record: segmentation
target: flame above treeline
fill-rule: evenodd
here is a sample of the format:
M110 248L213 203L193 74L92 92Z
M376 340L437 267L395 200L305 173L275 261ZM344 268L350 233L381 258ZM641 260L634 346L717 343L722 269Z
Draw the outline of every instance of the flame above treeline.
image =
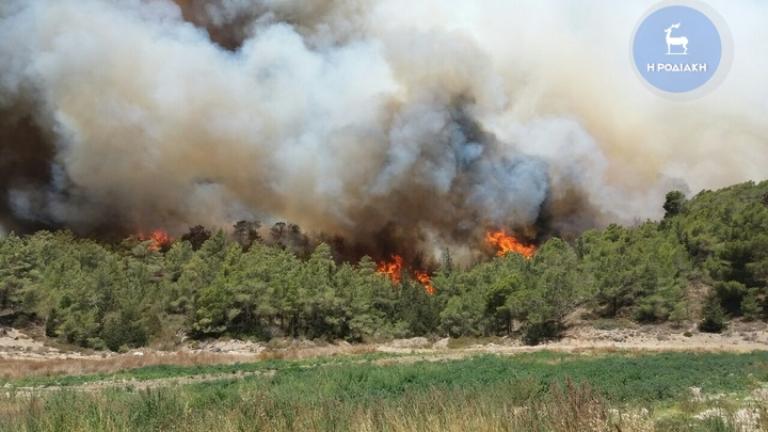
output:
M141 242L149 242L147 247L149 251L157 252L166 250L170 247L174 240L167 231L160 229L154 229L151 233L147 234L143 232L139 232L136 236Z
M507 234L503 229L498 231L490 231L486 234L485 239L488 244L497 249L496 256L503 256L511 253L515 253L523 256L527 259L531 259L535 254L537 249L535 245L531 244L526 244L517 239L515 236Z
M433 295L438 291L431 279L431 272L414 263L408 264L401 254L392 254L389 258L378 262L376 272L391 280L394 285L402 284L404 275L408 275L423 286L425 291L429 295ZM536 245L519 240L516 236L509 234L504 230L490 230L485 235L485 241L487 245L493 248L496 256L503 256L514 253L530 259L535 255L537 249ZM148 233L140 231L134 237L142 242L146 242L148 250L154 252L163 252L168 251L175 240L165 229L155 229Z
M387 277L396 285L402 283L402 276L405 270L403 257L399 255L392 255L389 260L380 262L377 268L377 272ZM427 270L416 270L412 270L412 277L421 284L428 295L433 295L437 292L431 280L431 276Z
M378 264L377 271L379 273L385 275L391 279L394 284L398 284L401 283L403 268L403 258L399 255L393 255L389 261L383 261Z
M520 255L527 259L531 259L535 254L537 249L536 245L522 242L516 237L507 233L503 230L491 231L486 233L485 240L488 245L496 249L495 256L505 256L512 253ZM377 272L389 278L393 284L401 284L405 268L402 256L396 254L391 256L389 260L381 261L378 265ZM429 272L425 270L412 269L412 277L417 281L422 284L427 294L432 295L436 294L436 288L433 283Z

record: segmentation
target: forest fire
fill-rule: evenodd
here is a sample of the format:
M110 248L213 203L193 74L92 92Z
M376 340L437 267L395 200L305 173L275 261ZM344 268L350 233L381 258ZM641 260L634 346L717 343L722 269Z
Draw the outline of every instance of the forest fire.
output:
M155 229L157 230L152 231L150 235L146 235L143 233L138 234L138 239L143 242L146 241L151 241L147 248L151 251L156 252L161 251L166 249L170 246L173 241L172 237L164 230L160 229Z
M488 232L485 237L486 242L497 249L496 256L503 256L512 253L519 254L530 260L536 253L536 246L529 244L525 244L521 242L513 236L509 235L503 230Z
M386 261L379 263L377 270L378 273L383 274L390 278L394 284L399 284L401 281L401 277L403 266L403 260L401 256L397 255L394 255L391 257L391 261L387 262Z
M392 255L390 261L380 262L377 268L377 272L388 277L394 285L401 283L403 267L403 258L399 255ZM430 295L435 295L436 290L427 271L415 270L413 276L424 288L426 293Z
M425 290L428 295L434 295L436 291L434 286L428 273L424 271L415 271L415 277L423 286Z

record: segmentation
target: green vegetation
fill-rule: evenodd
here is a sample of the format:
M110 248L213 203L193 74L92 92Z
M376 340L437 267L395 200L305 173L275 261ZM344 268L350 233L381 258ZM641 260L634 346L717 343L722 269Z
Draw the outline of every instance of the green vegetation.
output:
M171 335L181 330L197 339L227 335L265 340L278 336L359 340L423 335L478 336L518 335L531 344L555 337L562 331L565 317L580 306L597 318L681 323L693 317L687 289L692 281L711 288L700 326L705 331L720 331L730 318L765 319L768 292L768 182L740 184L717 192L705 191L687 201L682 193L670 192L664 205L665 219L632 227L612 226L587 232L570 242L554 237L542 245L533 260L512 254L465 268L456 268L448 257L432 278L438 293L429 296L420 284L405 276L398 286L376 272L376 264L367 257L352 265L335 259L333 249L324 243L312 248L296 226L279 224L272 228L272 241L261 240L255 223L239 222L231 236L196 226L178 242L164 244L132 238L115 245L77 238L66 232L41 232L28 236L11 235L0 240L0 324L21 325L32 322L44 323L47 335L86 347L118 349L144 345L162 335Z
M32 376L16 379L0 379L0 387L7 384L13 387L68 387L103 381L111 381L116 382L128 380L140 381L201 376L220 376L233 375L239 373L260 373L283 372L290 369L305 369L331 365L340 366L358 363L368 363L382 359L393 359L401 357L397 354L383 353L368 353L344 356L320 357L302 360L289 360L271 359L254 362L227 364L205 364L188 366L176 365L155 365L129 369L124 369L117 372L76 375L44 375Z
M509 357L487 355L452 361L395 362L384 366L372 359L316 362L273 361L270 366L274 374L142 390L132 389L130 384L98 391L46 390L35 393L13 392L0 399L0 431L73 430L135 431L272 430L492 430L539 431L659 430L682 431L729 430L729 418L695 421L691 416L712 406L725 407L725 401L691 401L691 387L701 388L703 397L728 393L730 403L737 404L762 382L768 380L768 353L736 354L662 354L634 356L615 354L585 356L543 352ZM149 379L165 374L171 377L185 376L189 370L172 368L128 371L121 375ZM228 366L224 372L249 371L252 365ZM649 413L640 420L636 418L643 408ZM726 429L713 429L715 421Z

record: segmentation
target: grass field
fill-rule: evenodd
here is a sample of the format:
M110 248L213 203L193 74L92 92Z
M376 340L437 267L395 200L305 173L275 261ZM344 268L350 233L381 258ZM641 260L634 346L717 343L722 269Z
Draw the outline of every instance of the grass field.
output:
M766 401L755 396L768 380L768 353L734 354L631 354L611 353L584 355L541 352L510 357L488 355L448 361L413 361L406 358L369 355L296 361L276 360L239 365L178 367L156 366L107 374L61 377L37 377L5 382L0 403L0 431L217 431L286 430L309 431L365 430L546 431L708 431L767 430ZM140 389L139 382L169 378L187 378L208 375L216 380L200 383L182 381L155 388ZM701 388L701 396L692 397L691 387Z

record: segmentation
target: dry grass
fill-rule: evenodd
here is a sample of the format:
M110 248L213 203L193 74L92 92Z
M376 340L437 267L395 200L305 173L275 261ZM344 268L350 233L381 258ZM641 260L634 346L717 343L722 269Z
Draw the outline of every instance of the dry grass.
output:
M259 354L259 358L263 360L271 359L294 360L301 360L310 358L323 357L367 354L377 352L379 346L370 344L344 344L342 345L332 345L309 347L290 347L282 349L272 350L265 351Z
M69 357L0 359L0 379L10 380L36 376L80 375L88 374L109 373L149 366L168 365L186 367L190 366L221 365L252 362L275 359L297 360L318 357L344 355L355 355L375 352L375 347L370 345L350 345L348 346L334 346L301 348L297 347L265 351L258 354L241 354L183 351L172 352L146 351L139 356L131 353L101 357L93 356L78 358Z
M55 358L33 359L0 359L0 376L4 379L16 379L34 376L77 375L103 373L113 373L121 370L160 365L192 366L216 364L230 364L247 361L257 361L261 358L255 355L251 356L219 354L211 353L192 353L186 352L166 353L154 352L139 356L130 354L119 355L101 358L88 357L84 358Z

